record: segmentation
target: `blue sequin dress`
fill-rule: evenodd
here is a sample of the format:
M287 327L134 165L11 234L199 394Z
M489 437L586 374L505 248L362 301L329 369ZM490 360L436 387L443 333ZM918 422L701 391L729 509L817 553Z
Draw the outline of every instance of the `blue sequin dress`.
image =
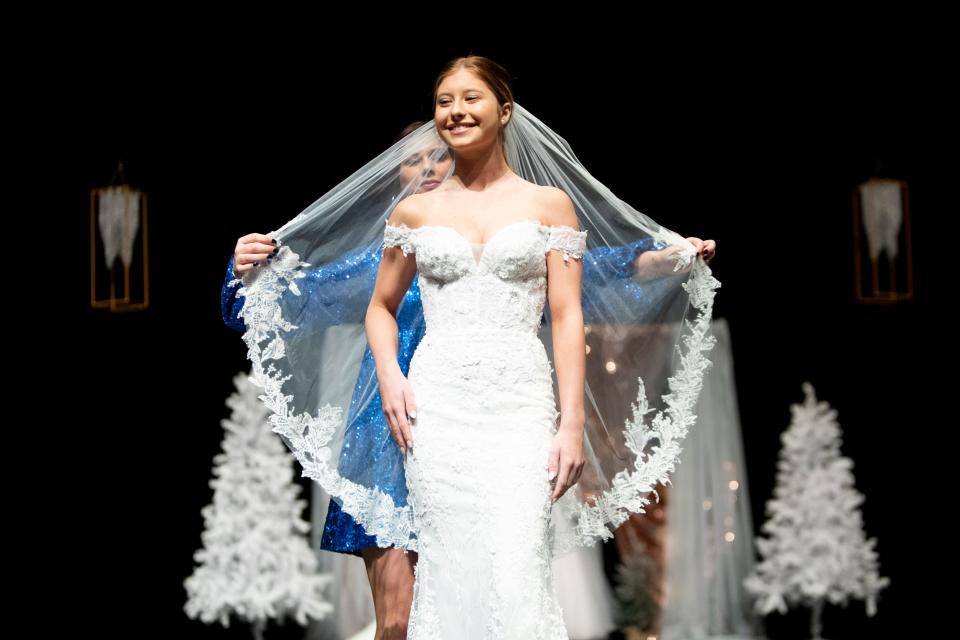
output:
M372 450L370 443L378 442L393 443L392 438L383 438L389 430L380 402L379 394L375 394L360 419L352 423L360 425L348 433L341 452L340 465L356 468L363 466L377 469L381 479L380 488L392 497L397 506L406 506L408 497L402 455L398 447L390 446L382 450ZM309 271L299 285L305 298L323 307L324 314L336 314L337 300L325 292L336 290L331 284L344 279L362 277L375 279L382 253L382 247L378 242L374 247L346 256L337 262ZM634 259L638 254L652 248L659 250L667 246L648 237L622 247L603 247L588 251L583 262L583 287L589 287L592 280L599 282L614 276L630 286ZM321 549L360 556L360 549L378 546L375 537L367 534L363 528L331 498L321 541ZM411 358L425 331L425 326L412 327L412 320L423 313L417 275L406 294L397 319L399 334L398 363L404 375L408 374ZM221 306L223 323L240 333L246 330L243 319L238 316L245 300L236 294L242 285L238 282L232 284L234 259L231 254L221 292ZM366 378L372 372L375 381L375 363L371 350L366 347L358 381ZM353 401L349 420L354 421L353 408ZM585 307L585 320L590 313ZM354 392L355 396L361 391L358 387Z

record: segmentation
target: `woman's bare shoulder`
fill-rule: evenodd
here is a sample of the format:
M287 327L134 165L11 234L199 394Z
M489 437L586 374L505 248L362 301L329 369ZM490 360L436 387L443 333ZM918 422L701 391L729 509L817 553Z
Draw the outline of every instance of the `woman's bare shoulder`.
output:
M540 219L541 223L548 226L556 226L563 225L579 229L575 206L571 198L564 190L557 187L537 185L536 198L541 212Z
M404 225L411 228L417 227L421 225L423 218L424 204L421 198L421 194L411 194L399 201L395 206L388 219L388 223L394 226Z

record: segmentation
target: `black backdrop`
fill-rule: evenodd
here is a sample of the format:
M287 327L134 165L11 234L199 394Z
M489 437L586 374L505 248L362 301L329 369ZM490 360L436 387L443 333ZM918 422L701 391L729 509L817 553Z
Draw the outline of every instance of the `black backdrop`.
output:
M387 145L408 121L429 116L434 74L447 59L471 52L490 56L513 72L517 100L566 137L587 167L621 197L679 233L718 241L714 272L721 281L715 312L730 322L755 524L759 528L773 485L779 438L806 379L840 412L844 453L852 457L868 535L877 537L882 574L893 582L881 595L878 617L866 619L860 602L825 610L825 632L833 638L902 636L930 623L931 594L919 577L945 556L930 534L940 527L930 462L917 435L942 433L931 383L950 370L934 375L931 356L948 353L952 316L937 324L932 299L949 289L947 263L954 245L940 225L957 210L944 196L956 127L938 97L946 81L937 42L883 48L842 35L829 43L808 34L788 38L769 32L617 48L498 46L468 39L445 50L388 47L361 55L347 45L290 43L275 49L237 35L218 35L225 45L175 41L125 42L122 53L105 46L73 50L33 80L57 100L44 103L41 126L27 131L65 244L55 300L45 299L54 328L77 366L62 370L68 394L56 406L79 418L55 425L70 461L69 474L40 472L58 482L48 506L57 513L55 557L68 559L60 587L72 591L69 606L93 607L70 619L75 630L94 619L99 630L124 635L148 630L185 637L244 637L241 626L225 631L186 619L182 581L191 571L202 528L200 509L209 502L211 458L218 452L232 375L246 369L245 344L220 319L219 295L226 264L239 235L276 229ZM143 313L113 314L88 308L88 189L107 184L121 158L130 182L150 194L151 306ZM850 190L877 170L911 184L916 301L891 307L857 305L854 301ZM807 611L768 619L772 638L805 638ZM294 627L272 637L300 637Z

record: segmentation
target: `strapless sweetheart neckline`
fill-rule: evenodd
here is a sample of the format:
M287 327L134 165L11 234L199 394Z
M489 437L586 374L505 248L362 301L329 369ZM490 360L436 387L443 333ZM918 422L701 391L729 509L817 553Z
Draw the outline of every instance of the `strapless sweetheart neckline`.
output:
M429 224L412 227L402 223L398 225L386 225L405 229L411 232L416 232L422 230L437 230L448 231L467 245L471 250L475 268L479 269L483 262L483 258L487 254L486 247L509 229L521 225L529 224L548 232L552 229L566 228L578 231L568 225L558 225L552 226L544 224L538 220L528 219L521 219L509 223L501 227L492 234L486 242L480 243L471 242L457 229L448 225ZM474 248L476 247L482 248L479 254Z
M468 244L478 246L484 246L489 244L499 235L514 226L527 223L548 229L551 228L537 220L527 219L521 219L507 224L495 231L486 242L480 243L471 242L458 230L454 227L447 225L428 224L415 227L410 227L402 223L394 226L403 227L414 232L421 229L441 229L448 230L452 232L463 240Z

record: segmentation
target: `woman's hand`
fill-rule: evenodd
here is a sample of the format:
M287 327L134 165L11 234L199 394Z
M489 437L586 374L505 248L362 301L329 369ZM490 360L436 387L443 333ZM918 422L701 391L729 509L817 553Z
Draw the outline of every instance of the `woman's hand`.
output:
M583 453L583 429L584 421L565 423L561 416L561 424L554 437L549 456L548 469L550 473L551 482L556 481L552 494L552 499L555 503L565 492L579 480L585 461Z
M400 448L402 453L406 454L406 448L413 446L412 432L408 418L416 419L416 405L410 383L397 365L386 374L381 374L378 370L378 377L382 407L392 435Z
M696 247L698 255L702 256L707 266L716 254L716 242L710 239L706 240L702 240L696 237L685 238Z
M238 239L234 254L234 274L238 278L258 265L263 261L269 259L276 255L277 249L275 242L268 234L250 233Z

